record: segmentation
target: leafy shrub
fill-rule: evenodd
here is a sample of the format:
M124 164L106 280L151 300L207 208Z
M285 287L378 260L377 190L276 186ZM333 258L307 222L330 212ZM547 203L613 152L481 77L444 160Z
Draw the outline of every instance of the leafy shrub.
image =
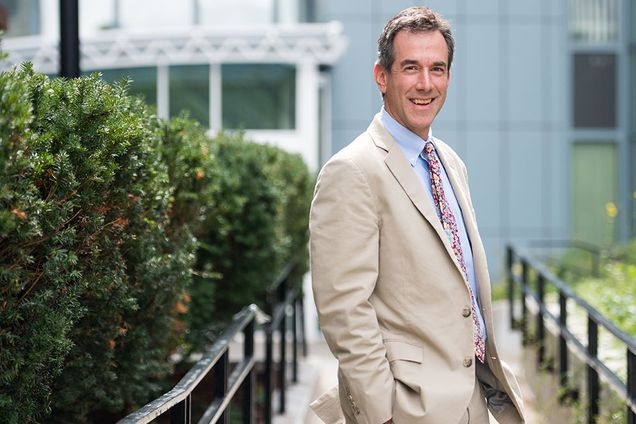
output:
M189 326L193 348L199 348L213 337L215 327L209 327L211 322L222 323L226 321L244 305L253 302L264 306L266 287L273 281L287 261L297 255L301 264L307 264L307 219L311 193L311 178L306 166L300 156L287 153L273 146L248 142L240 133L219 135L210 145L218 165L218 193L206 213L206 218L196 235L199 241L197 260L198 277L195 277L191 292L192 301ZM296 272L305 274L306 266L301 265Z
M614 262L604 266L601 278L586 278L578 281L575 287L577 292L587 301L621 329L632 335L636 335L636 265Z
M218 163L212 151L211 141L205 134L205 130L196 122L184 115L169 121L157 121L162 139L162 150L163 160L167 164L169 178L174 190L171 200L170 214L172 222L184 224L176 226L181 230L174 233L174 237L193 237L193 232L200 232L205 228L211 232L215 230L205 224L207 214L214 209L215 202L220 190L218 181L219 177ZM188 277L188 292L184 301L180 304L184 312L193 309L199 313L187 313L185 321L180 322L185 332L184 342L188 346L201 347L211 329L219 328L212 299L214 298L214 276L219 276L211 270L217 266L211 263L204 263L194 277L197 282L194 297L190 292L191 288L192 272Z
M558 258L556 267L559 271L559 277L573 287L578 294L620 328L631 334L636 334L636 241L632 241L624 245L617 245L600 252L598 258L586 251L571 249Z
M34 73L29 65L0 75L0 422L88 422L110 415L114 420L158 395L172 366L167 357L185 342L186 349L201 349L220 325L248 302L263 303L265 289L292 256L300 257L296 278L306 272L307 246L306 230L312 179L301 158L271 146L248 142L241 134L223 134L211 140L200 125L184 116L165 122L150 113L141 100L126 96L126 83L110 86L94 75L71 80L53 79Z
M52 410L51 422L81 422L95 409L119 410L145 400L159 389L158 379L170 370L166 358L176 341L174 304L184 289L193 259L194 239L182 239L179 245L166 231L170 224L168 212L171 189L149 112L141 101L127 97L123 86L111 87L95 76L71 80L49 79L27 67L0 75L1 145L0 170L0 294L0 416L2 422L27 422L39 420Z

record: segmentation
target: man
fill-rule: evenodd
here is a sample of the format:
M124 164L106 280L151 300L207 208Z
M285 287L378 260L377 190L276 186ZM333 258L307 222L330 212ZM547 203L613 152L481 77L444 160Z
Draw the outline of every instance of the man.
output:
M318 178L310 218L312 280L322 331L339 364L339 389L330 391L312 404L314 411L327 423L343 422L366 424L396 423L423 424L489 423L487 407L501 424L524 423L520 393L514 377L500 360L494 341L488 270L468 189L465 165L451 148L431 135L431 124L445 101L450 75L454 43L448 22L428 8L414 7L401 12L389 21L380 37L378 59L373 73L385 105L364 133L327 162Z

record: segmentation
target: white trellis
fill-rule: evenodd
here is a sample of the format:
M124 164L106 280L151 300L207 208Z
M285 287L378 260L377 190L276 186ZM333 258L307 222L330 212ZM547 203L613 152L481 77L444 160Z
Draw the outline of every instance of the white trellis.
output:
M109 30L81 41L81 70L88 70L181 64L248 63L308 63L332 65L340 56L346 47L340 22L278 26L271 25L246 28L228 28L220 29L197 27L182 30L147 32L134 32L123 30ZM58 40L36 36L8 38L2 42L2 50L10 55L0 65L0 69L6 69L17 63L31 61L38 72L53 74L58 72L59 61Z

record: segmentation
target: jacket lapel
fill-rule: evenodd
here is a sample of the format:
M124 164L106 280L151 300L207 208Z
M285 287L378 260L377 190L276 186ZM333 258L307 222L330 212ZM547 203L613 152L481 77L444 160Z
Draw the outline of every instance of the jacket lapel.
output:
M416 208L434 229L445 247L448 254L453 261L459 273L463 276L460 266L456 258L447 235L441 224L436 212L427 195L424 188L399 147L381 123L379 113L374 119L367 131L369 132L376 146L386 151L385 163L393 175Z

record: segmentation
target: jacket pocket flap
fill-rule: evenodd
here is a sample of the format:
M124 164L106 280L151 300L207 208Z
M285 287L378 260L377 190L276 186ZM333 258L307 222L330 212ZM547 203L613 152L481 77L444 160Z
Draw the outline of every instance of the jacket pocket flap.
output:
M423 359L423 353L421 348L407 343L395 341L386 341L385 344L387 351L387 358L389 362L396 360L405 360L418 363L422 363Z
M344 424L345 422L343 413L340 404L338 386L336 386L324 393L310 404L310 407L323 422L327 424Z

